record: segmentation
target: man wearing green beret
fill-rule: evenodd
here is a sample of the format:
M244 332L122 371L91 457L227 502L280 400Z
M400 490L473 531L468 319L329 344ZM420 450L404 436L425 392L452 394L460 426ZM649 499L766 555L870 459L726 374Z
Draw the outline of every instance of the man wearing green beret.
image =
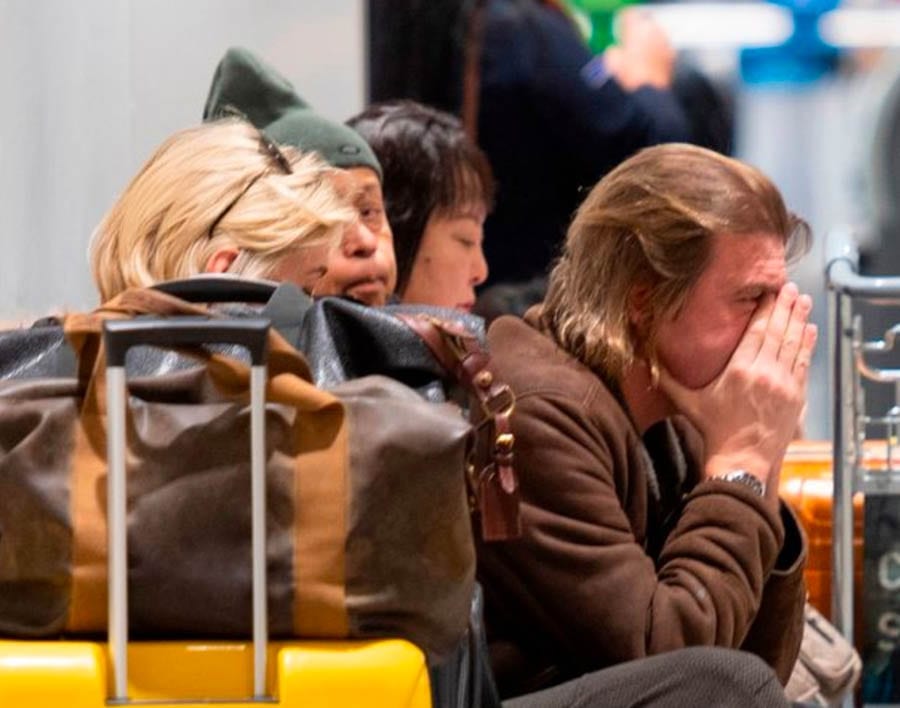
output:
M325 273L317 282L311 294L315 296L336 295L350 297L365 304L378 306L386 303L396 284L396 265L391 231L383 204L381 166L366 141L350 127L329 120L314 112L282 75L245 48L229 48L217 66L203 113L203 121L215 120L235 111L241 114L276 143L293 146L305 152L315 152L340 171L337 179L338 187L359 212L359 220L347 229L339 246L329 255Z

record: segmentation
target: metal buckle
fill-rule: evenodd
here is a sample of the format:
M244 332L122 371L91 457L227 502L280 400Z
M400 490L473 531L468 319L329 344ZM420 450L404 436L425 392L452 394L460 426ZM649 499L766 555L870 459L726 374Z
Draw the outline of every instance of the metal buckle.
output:
M509 416L514 412L516 399L513 390L506 384L502 384L490 397L485 399L482 403L482 409L487 416Z

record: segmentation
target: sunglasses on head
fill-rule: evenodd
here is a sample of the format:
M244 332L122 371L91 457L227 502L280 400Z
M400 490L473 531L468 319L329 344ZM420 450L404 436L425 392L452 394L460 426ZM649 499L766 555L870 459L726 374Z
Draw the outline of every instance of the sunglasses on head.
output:
M292 174L293 170L288 159L274 141L260 128L252 123L246 115L234 106L226 105L216 112L215 119L230 118L237 118L245 122L255 130L259 140L262 153L268 156L277 167L285 174ZM216 228L222 220L259 179L271 172L271 167L268 167L253 177L237 195L232 199L211 224L208 230L208 237L212 238Z

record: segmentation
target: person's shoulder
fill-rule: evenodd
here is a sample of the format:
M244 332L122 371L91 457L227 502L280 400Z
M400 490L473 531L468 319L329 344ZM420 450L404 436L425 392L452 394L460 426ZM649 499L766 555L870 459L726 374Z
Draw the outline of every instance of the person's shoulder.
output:
M502 26L511 29L520 29L525 20L536 13L540 6L532 0L491 0L484 5L485 19L489 27Z
M509 316L498 318L489 329L488 340L495 380L510 385L516 397L513 425L518 434L532 437L524 446L532 453L539 448L549 451L565 448L579 459L592 460L589 467L599 474L611 474L619 480L616 484L626 484L624 479L646 469L646 456L640 436L622 403L600 375L575 358L537 327L534 318L525 319Z
M498 318L492 322L488 330L487 338L492 360L508 368L517 364L529 367L545 367L555 368L566 363L570 358L552 339L533 324L517 316L506 315Z
M493 322L488 331L488 346L495 374L498 379L510 385L518 396L541 395L572 399L585 403L600 399L605 403L613 397L599 377L585 365L557 344L551 337L529 321L513 316L503 316Z

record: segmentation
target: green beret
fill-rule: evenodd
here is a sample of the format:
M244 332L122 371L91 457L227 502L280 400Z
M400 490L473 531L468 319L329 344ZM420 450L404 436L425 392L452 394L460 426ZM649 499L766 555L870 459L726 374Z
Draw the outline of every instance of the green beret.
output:
M245 48L228 48L216 69L203 114L203 121L215 120L227 114L226 107L231 106L242 112L255 126L264 130L269 137L277 143L296 147L303 151L315 151L332 166L340 168L369 167L382 179L382 169L374 153L366 141L352 128L325 118L318 114L298 95L288 80Z

